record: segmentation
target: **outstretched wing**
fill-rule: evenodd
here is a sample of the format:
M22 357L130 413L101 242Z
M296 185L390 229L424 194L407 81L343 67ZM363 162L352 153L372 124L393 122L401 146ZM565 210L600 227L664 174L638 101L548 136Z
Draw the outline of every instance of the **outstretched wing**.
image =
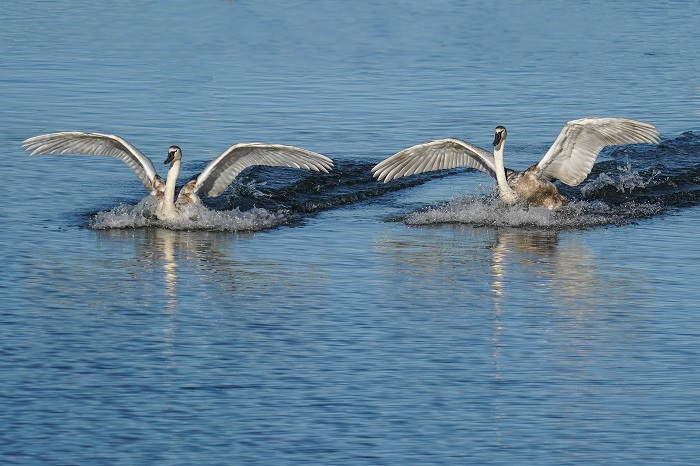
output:
M314 152L290 146L259 143L243 143L232 146L211 162L207 166L197 178L197 190L202 192L209 196L218 196L224 191L238 174L246 168L255 165L280 166L296 168L302 168L326 173L332 169L333 161L329 158Z
M462 166L474 168L495 176L495 164L493 154L483 149L459 139L450 138L427 142L403 150L386 159L375 166L372 170L375 177L386 182L396 178L430 171L454 168Z
M59 153L64 154L111 156L119 159L126 163L136 174L148 191L155 191L154 182L157 174L151 160L125 140L117 136L96 133L74 132L60 132L32 137L23 141L22 145L28 151L32 151L30 155Z
M620 118L585 118L568 122L563 129L551 147L536 167L540 176L550 180L558 179L567 185L575 186L582 182L589 174L598 155L603 148L610 145L617 145L643 143L657 144L659 140L659 133L653 125L639 121Z

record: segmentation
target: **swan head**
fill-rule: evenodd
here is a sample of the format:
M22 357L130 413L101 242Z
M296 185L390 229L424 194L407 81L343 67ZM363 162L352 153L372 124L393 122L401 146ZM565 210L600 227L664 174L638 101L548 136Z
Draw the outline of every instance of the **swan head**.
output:
M177 146L173 145L172 147L171 145L168 151L168 155L164 163L164 164L168 164L177 160L181 160L182 156L182 154L181 149Z
M493 142L493 146L498 148L501 145L505 142L507 136L507 132L505 127L503 126L497 126L495 129L495 137Z

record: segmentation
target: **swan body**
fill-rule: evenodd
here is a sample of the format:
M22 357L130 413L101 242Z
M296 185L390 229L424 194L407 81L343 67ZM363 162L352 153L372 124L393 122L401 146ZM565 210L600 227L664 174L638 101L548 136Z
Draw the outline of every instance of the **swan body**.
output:
M30 155L59 153L66 154L112 156L125 162L135 173L145 187L157 200L156 217L161 220L176 220L187 205L200 203L199 192L211 196L218 196L226 189L237 175L246 168L255 165L282 166L312 170L326 173L332 169L333 163L330 158L304 149L282 145L258 143L245 143L233 145L209 163L199 175L184 185L175 199L176 185L181 165L182 151L178 146L170 146L165 164L171 164L165 179L159 177L151 160L132 145L119 136L96 133L74 132L60 132L31 137L21 143L27 151L32 151Z
M386 182L399 177L436 170L453 168L461 166L474 168L492 175L497 181L499 197L503 203L510 205L521 203L533 206L558 207L568 202L553 183L558 180L567 185L576 186L588 176L599 153L605 146L642 143L658 144L660 135L653 125L639 121L620 118L586 118L568 121L553 144L541 160L521 173L505 168L503 154L507 132L504 126L496 126L493 153L467 142L454 138L432 141L407 148L377 164L372 170L375 177Z

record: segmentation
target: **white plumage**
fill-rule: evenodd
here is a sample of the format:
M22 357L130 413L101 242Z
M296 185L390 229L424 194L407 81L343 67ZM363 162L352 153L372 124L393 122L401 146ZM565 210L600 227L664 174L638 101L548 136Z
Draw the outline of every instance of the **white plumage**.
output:
M224 191L238 174L246 168L255 165L281 166L306 169L328 173L334 164L330 158L304 149L282 145L258 143L246 143L233 145L209 163L197 177L182 187L176 202L174 198L175 188L181 164L182 152L178 146L170 146L166 163L171 163L165 182L157 173L151 160L124 139L118 136L95 133L73 132L60 132L37 136L25 140L22 144L31 155L60 153L67 154L110 156L120 159L130 167L150 193L158 198L156 214L160 220L171 220L177 218L183 207L190 203L199 202L198 192L201 192L209 196L218 196Z
M605 146L644 143L658 144L659 140L659 134L654 126L648 123L620 118L586 118L568 122L564 127L555 141L543 158L537 165L540 175L549 180L557 179L570 186L575 186L579 184L588 176L599 153Z
M659 134L653 125L643 122L620 118L585 118L568 122L541 161L521 173L505 168L503 162L503 148L507 133L503 126L497 127L493 153L458 139L442 139L421 144L405 149L377 164L372 170L375 177L386 182L399 177L430 171L464 166L479 169L497 178L500 198L505 202L511 204L521 201L531 205L542 205L553 208L567 202L551 182L558 180L570 186L578 185L588 176L599 153L605 146L641 143L659 143Z

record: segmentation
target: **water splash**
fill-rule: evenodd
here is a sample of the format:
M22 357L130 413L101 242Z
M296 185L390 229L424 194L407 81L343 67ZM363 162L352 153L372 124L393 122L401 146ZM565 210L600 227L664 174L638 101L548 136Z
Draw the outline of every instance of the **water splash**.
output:
M156 201L152 196L148 196L136 205L121 205L111 210L97 213L89 226L93 229L119 229L156 227L180 230L245 231L256 231L271 228L290 223L294 215L287 211L271 211L261 208L254 208L244 211L237 208L225 211L212 210L201 204L188 205L178 219L171 221L158 220L155 215Z
M656 172L636 171L628 164L617 167L617 172L603 172L580 189L577 196L572 196L567 192L571 202L565 206L551 210L545 207L507 206L500 202L494 194L485 198L481 197L467 197L454 200L446 204L417 211L406 216L403 220L407 225L426 225L444 223L459 223L480 226L511 227L533 227L558 230L587 228L597 226L626 224L638 219L649 218L667 209L661 202L635 200L624 195L652 186L660 173ZM624 196L610 197L611 191Z
M587 198L595 198L599 193L614 190L619 193L631 193L636 190L643 189L652 186L659 180L660 170L654 169L641 171L633 170L631 163L628 159L625 164L616 167L618 171L610 173L605 172L600 174L586 183L580 190L582 197Z
M647 218L657 214L665 209L659 204L648 203L640 204L631 202L613 206L601 201L574 201L565 206L551 210L545 207L506 206L494 197L484 198L472 198L455 199L444 205L413 212L402 219L407 225L426 225L446 223L459 223L480 226L509 227L513 228L532 227L556 230L589 228L594 226L626 224L636 219Z

